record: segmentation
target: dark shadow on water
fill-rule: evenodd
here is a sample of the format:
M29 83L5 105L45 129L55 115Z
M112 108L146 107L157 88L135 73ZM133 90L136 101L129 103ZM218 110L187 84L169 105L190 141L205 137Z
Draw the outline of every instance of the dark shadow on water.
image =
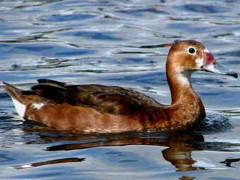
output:
M240 158L229 158L225 160L221 162L219 162L224 164L228 167L233 167L232 164L236 162L240 162Z
M80 158L74 157L76 158L70 158L56 159L47 161L43 161L29 164L21 165L12 166L14 167L12 168L19 169L24 169L28 168L37 167L48 165L58 164L67 163L81 162L85 160L85 158Z
M233 128L233 126L229 120L230 119L226 116L225 116L218 114L208 113L207 117L202 121L198 124L194 131L203 134L210 134L218 132L223 132L228 130L232 128Z

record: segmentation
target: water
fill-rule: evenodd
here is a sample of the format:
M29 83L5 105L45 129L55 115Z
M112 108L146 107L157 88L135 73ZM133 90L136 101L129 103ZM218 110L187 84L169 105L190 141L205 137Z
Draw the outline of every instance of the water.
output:
M90 0L85 1L69 0L42 1L32 0L2 1L0 3L0 54L1 58L0 75L2 81L6 81L27 89L39 78L47 78L81 84L96 83L129 87L142 92L154 98L162 103L169 103L169 91L165 75L165 61L168 48L164 48L160 44L172 42L177 39L195 39L203 42L221 64L233 69L240 70L240 53L239 47L240 35L240 4L238 0L211 1L211 0L197 1L177 0L173 1L145 0L104 1ZM23 122L16 114L11 101L1 87L0 94L0 179L132 179L164 179L195 180L199 179L224 180L238 180L240 167L240 98L239 93L240 81L229 77L200 72L193 75L192 79L194 87L203 100L208 114L205 125L196 132L181 134L167 134L159 132L150 134L142 133L99 135L78 135L55 131L29 122Z

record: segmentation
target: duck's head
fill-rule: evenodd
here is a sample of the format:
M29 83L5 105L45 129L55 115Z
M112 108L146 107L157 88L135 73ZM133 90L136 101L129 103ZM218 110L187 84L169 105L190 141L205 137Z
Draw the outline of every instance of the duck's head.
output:
M167 66L167 68L173 69L176 73L187 74L189 77L191 73L195 71L204 71L221 74L228 75L232 76L236 78L238 77L238 73L223 67L224 66L219 65L207 48L206 48L199 42L193 40L190 40L186 41L177 41L173 43L168 55Z

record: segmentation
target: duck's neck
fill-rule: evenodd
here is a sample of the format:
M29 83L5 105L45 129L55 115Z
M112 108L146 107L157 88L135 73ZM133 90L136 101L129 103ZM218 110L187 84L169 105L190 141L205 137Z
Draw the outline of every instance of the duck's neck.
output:
M171 124L172 128L176 128L175 127L179 128L182 126L186 126L194 123L197 122L205 117L205 110L202 101L194 91L191 84L190 80L191 72L181 72L179 73L170 69L167 73L167 76L171 93L172 101L171 105L167 107L169 114L169 116L171 120Z
M199 97L197 95L192 88L191 82L190 80L191 72L174 72L173 70L169 70L167 73L167 77L171 93L171 96L172 100L171 105L173 105L180 102L188 96L193 96L197 98Z

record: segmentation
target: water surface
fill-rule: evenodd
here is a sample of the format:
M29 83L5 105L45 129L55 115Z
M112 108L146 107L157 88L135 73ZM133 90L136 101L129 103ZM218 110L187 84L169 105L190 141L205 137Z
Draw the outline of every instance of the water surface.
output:
M183 0L177 1L141 0L105 1L89 0L85 1L69 0L42 1L34 0L0 1L0 73L1 81L7 81L27 90L38 78L47 78L81 84L96 83L129 87L142 92L165 104L170 102L170 96L165 74L165 62L168 49L160 45L178 40L193 39L201 41L213 54L220 63L233 69L240 70L240 53L239 47L240 35L240 5L237 0L212 1L208 0L191 1ZM1 87L0 94L0 159L1 179L136 179L165 179L194 180L198 179L223 180L239 180L240 160L240 98L239 94L240 84L239 80L223 76L200 72L193 75L192 81L194 87L203 100L208 114L205 125L197 132L169 134L160 132L152 133L136 133L101 135L96 134L88 135L69 134L52 130L32 123L22 121L17 115L10 99Z

